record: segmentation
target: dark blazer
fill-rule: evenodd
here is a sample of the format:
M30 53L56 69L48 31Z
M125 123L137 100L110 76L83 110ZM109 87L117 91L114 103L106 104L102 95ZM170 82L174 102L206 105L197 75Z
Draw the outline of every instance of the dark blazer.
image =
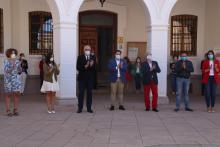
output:
M192 62L188 60L185 61L179 60L175 65L175 72L177 73L177 77L188 79L190 78L191 74L191 72L194 72L194 70ZM186 70L185 68L184 70L182 65L184 61L186 63Z
M110 59L108 63L109 77L110 82L114 82L113 83L117 81L117 76L118 70L116 69L117 65L116 59L115 58L111 58L113 59ZM127 81L126 80L125 75L127 69L127 65L125 61L123 60L125 59L120 59L120 63L122 64L122 68L120 68L120 76L122 77L120 77L123 82Z
M151 84L149 83L152 81L154 81L156 85L157 83L158 85L158 80L157 73L160 73L161 71L161 70L157 62L156 61L152 61L152 65L155 65L156 67L157 68L152 71L150 70L150 66L148 62L146 61L142 63L141 68L143 83L145 85Z
M28 68L28 64L27 60L23 59L22 58L21 63L22 72L25 72L27 75L28 71L27 73Z
M96 60L95 56L90 55L90 61L93 60L94 62L93 66L89 66L86 70L85 66L87 62L86 57L84 54L79 56L78 55L77 64L77 69L79 73L78 76L78 81L89 80L94 80L94 76L96 64Z

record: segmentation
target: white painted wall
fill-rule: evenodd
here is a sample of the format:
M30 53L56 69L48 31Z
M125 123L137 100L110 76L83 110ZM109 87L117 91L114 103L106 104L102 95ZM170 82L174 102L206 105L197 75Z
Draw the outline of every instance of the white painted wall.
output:
M198 16L198 21L197 40L197 56L191 57L190 58L190 59L193 63L195 71L193 74L199 74L201 73L200 68L200 63L204 56L204 50L206 49L205 44L205 33L206 15L206 0L178 0L172 11L171 16L175 15L186 14L194 15ZM168 56L170 56L170 44L169 42L168 52L169 52ZM171 20L170 21L171 23ZM170 40L170 37L169 38Z
M206 0L206 33L205 38L206 42L206 49L220 49L220 28L219 30L220 24L220 1L218 0Z
M127 42L146 42L147 40L147 33L146 29L148 24L150 24L150 22L149 21L147 25L147 20L150 20L149 15L146 16L145 11L145 6L143 6L143 3L132 0L122 0L118 1L114 0L109 0L104 3L104 7L100 7L100 2L92 0L90 0L84 2L80 9L80 11L91 10L105 10L117 13L118 15L118 36L123 37L124 37L123 51L123 55L126 56L127 54Z
M19 49L20 52L24 52L26 55L30 65L29 74L33 75L37 75L39 73L38 68L38 64L40 56L29 55L29 36L28 11L50 11L46 0L0 0L0 7L3 8L4 18L4 49L12 47ZM220 16L219 10L220 4L220 0L179 0L173 9L171 15L186 14L198 15L198 33L197 52L197 56L189 58L193 61L195 68L194 74L200 74L200 62L203 57L206 50L210 48L216 48L220 49L220 29L218 29L220 25L220 19L218 19ZM97 9L106 9L114 11L119 13L120 19L119 23L118 36L124 36L125 40L124 47L125 48L124 53L127 53L126 48L126 41L147 41L147 33L146 28L150 22L148 21L150 20L149 16L145 14L145 7L141 1L127 0L122 0L118 1L114 0L109 0L104 4L104 8L100 8L100 3L94 0L85 1L81 7L80 11L86 10ZM0 54L0 74L2 74L2 65L4 54ZM169 44L168 45L168 58L170 54Z
M11 46L12 35L11 26L11 13L10 0L0 0L0 8L4 9L3 10L3 17L4 33L4 51L8 48L12 47ZM4 73L3 72L3 67L4 53L3 53L1 54L0 55L0 74Z
M38 75L39 73L38 64L41 56L31 55L29 55L29 18L28 13L32 11L45 11L50 12L50 10L46 1L47 0L12 0L11 6L12 10L12 34L12 47L18 49L20 53L21 52L25 53L27 59L29 64L29 70L28 70L30 75Z

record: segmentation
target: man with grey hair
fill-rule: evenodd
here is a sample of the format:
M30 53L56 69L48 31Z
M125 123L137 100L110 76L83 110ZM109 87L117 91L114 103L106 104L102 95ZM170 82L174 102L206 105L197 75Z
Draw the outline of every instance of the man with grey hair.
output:
M86 45L85 47L84 45L84 54L78 56L77 63L77 69L79 73L78 76L78 84L79 89L78 104L78 108L77 113L81 113L83 109L84 99L84 95L85 89L87 92L87 99L86 104L87 108L87 112L92 113L93 113L92 106L92 93L94 78L94 72L96 64L95 56L93 55L91 55L91 47L90 45Z
M158 109L158 104L157 106L158 100L158 80L157 73L160 73L161 71L159 66L157 62L152 60L152 56L149 52L147 55L146 61L142 63L141 70L143 78L144 91L145 103L146 111L150 111L151 107L150 102L150 89L152 92L153 97L152 102L152 111L156 112L160 111Z

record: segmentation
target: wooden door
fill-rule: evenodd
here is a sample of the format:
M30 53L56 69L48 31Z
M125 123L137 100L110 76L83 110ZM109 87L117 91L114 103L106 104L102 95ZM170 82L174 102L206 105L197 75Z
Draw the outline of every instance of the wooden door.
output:
M97 32L96 27L81 27L80 30L79 35L79 39L80 55L84 53L84 46L86 45L90 45L92 49L93 50L94 50L96 56L97 56L98 46L98 36Z

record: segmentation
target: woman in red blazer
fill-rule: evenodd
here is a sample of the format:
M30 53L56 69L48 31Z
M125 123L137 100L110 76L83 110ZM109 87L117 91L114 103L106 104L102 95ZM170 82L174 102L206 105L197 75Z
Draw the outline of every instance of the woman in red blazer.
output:
M207 52L207 58L202 64L202 83L205 84L205 96L207 108L208 113L209 112L215 112L214 108L215 104L216 90L216 85L220 83L219 77L220 69L220 64L218 60L215 57L214 51L211 50Z

